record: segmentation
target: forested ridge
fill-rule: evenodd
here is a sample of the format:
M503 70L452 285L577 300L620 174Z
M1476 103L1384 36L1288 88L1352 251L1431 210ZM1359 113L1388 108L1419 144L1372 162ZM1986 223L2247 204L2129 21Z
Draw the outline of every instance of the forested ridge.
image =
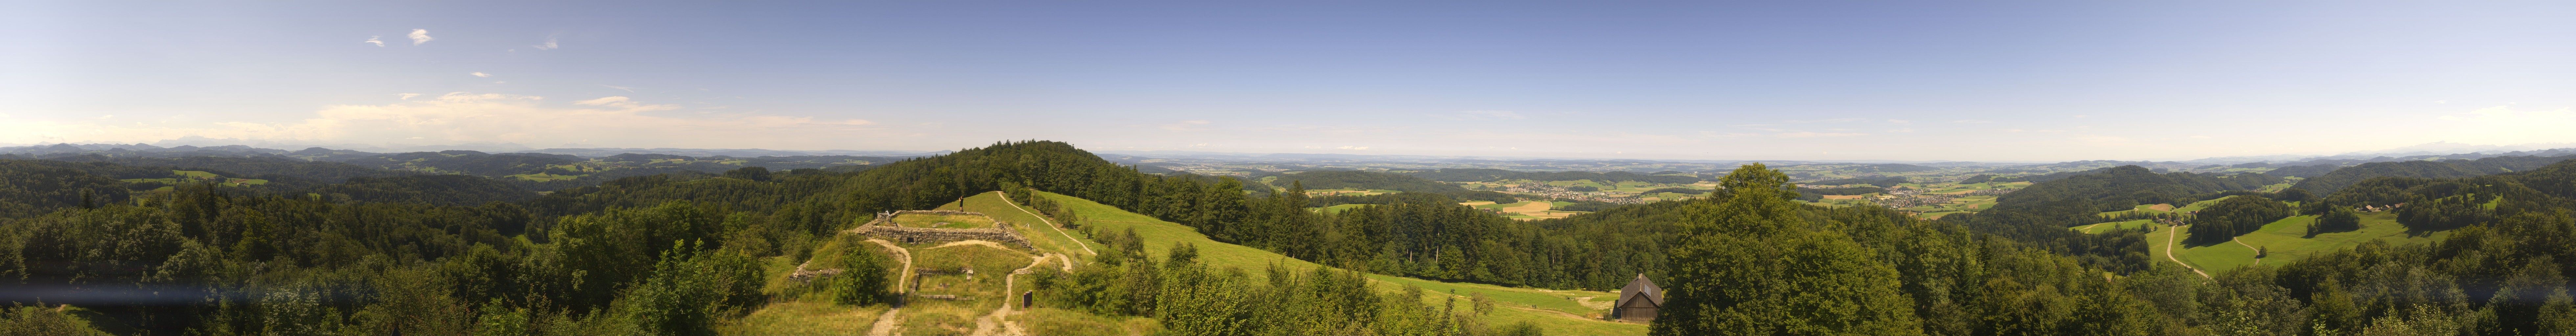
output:
M2446 178L2460 178L2530 170L2576 157L2576 155L2559 156L2502 156L2468 160L2374 162L2336 169L2304 180L2293 187L2325 194L2332 194L2361 181L2379 177Z
M243 174L226 176L272 180L292 185L278 189L304 188L323 183L337 183L350 178L424 174L457 174L487 177L531 190L547 190L594 185L624 177L695 173L714 173L746 167L785 170L810 168L855 170L866 165L897 160L889 157L834 155L808 155L737 157L720 155L696 157L678 155L629 153L592 158L561 154L531 153L489 153L467 150L429 152L381 153L314 148L292 151L237 146L161 148L136 145L83 145L107 149L92 149L62 144L44 147L19 147L16 154L0 154L0 158L33 159L73 162L103 162L135 167L167 166L181 169L238 172ZM537 175L533 178L511 178L520 175Z
M1141 173L1060 142L1013 142L849 170L743 168L725 172L636 176L534 196L475 176L364 176L294 189L249 188L193 183L142 193L100 173L131 169L119 164L0 160L1 214L0 279L17 288L16 304L71 304L87 314L44 314L22 307L0 314L0 321L84 321L113 334L502 334L507 335L702 334L764 300L760 257L803 259L833 233L881 211L929 208L978 193L1032 189L1073 196L1190 226L1209 237L1357 272L1541 288L1615 288L1638 273L1665 285L1669 301L1655 334L2102 335L2518 335L2576 333L2576 307L2566 295L2576 253L2576 162L2460 179L2378 177L2331 194L2250 191L2281 180L2261 175L2160 174L2132 166L2064 177L2009 195L1990 212L1926 221L1886 208L1803 206L1787 176L1755 164L1728 174L1703 198L1615 207L1562 219L1513 221L1428 193L1307 198L1300 182L1275 190L1227 177ZM1106 266L1041 277L1105 293L1170 296L1062 298L1095 314L1157 317L1175 334L1294 333L1444 334L1520 332L1518 327L1470 327L1411 297L1369 294L1356 272L1268 269L1267 283L1194 263L1190 252L1143 256L1130 235L1103 232ZM2284 265L2266 264L2204 278L2146 255L2141 230L2081 235L2065 226L2139 204L2182 203L2226 197L2253 217L2405 203L2398 216L2411 227L2452 232L2439 243L2398 246L2373 243ZM1371 204L1332 214L1307 209L1335 204ZM1045 203L1023 200L1036 211L1058 213ZM2233 215L2193 220L2239 222ZM846 302L871 302L862 290Z

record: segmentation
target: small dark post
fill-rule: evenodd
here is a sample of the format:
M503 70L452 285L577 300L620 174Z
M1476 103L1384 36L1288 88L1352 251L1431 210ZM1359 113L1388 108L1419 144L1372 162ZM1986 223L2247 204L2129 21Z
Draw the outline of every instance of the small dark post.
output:
M1030 308L1033 303L1033 290L1031 291L1027 291L1023 293L1023 303L1021 308L1024 309Z

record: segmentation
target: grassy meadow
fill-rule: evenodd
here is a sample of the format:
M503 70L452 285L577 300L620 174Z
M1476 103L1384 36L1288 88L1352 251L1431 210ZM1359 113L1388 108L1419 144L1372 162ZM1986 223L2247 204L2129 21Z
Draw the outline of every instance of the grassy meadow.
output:
M1427 292L1445 293L1456 289L1462 308L1467 302L1465 297L1481 292L1513 309L1496 309L1486 322L1498 325L1522 321L1534 322L1548 335L1643 335L1646 325L1605 321L1587 318L1601 313L1585 306L1574 298L1603 298L1615 296L1611 293L1582 291L1555 291L1531 288L1513 288L1479 284L1462 284L1371 274L1371 278L1386 284L1378 289L1387 292L1397 292L1404 284L1422 287ZM1158 257L1180 242L1189 242L1199 248L1201 260L1214 267L1240 267L1256 278L1267 276L1261 270L1274 265L1294 269L1311 269L1319 265L1255 248L1213 241L1189 227L1122 210L1087 200L1058 194L1039 192L1040 197L1048 197L1078 213L1085 228L1105 232L1133 229L1144 239L1147 252ZM1447 300L1446 294L1431 294L1424 297L1426 302L1438 304Z

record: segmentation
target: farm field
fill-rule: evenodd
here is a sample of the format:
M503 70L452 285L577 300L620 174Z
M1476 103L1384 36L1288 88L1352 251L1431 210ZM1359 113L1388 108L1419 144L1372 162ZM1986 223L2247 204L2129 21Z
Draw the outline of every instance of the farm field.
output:
M1524 200L1516 203L1496 203L1488 201L1464 202L1459 204L1482 209L1495 211L1513 219L1522 220L1528 220L1562 218L1588 212L1551 210L1553 209L1573 204L1573 202L1555 201Z
M2213 274L2242 267L2260 264L2285 264L2319 254L2345 249L2370 241L2381 241L2397 245L2435 242L2448 236L2449 231L2439 231L2409 235L2404 226L2396 222L2394 213L2363 213L2361 230L2320 234L2313 237L2305 237L2305 226L2314 220L2312 216L2293 216L2265 225L2262 229L2237 238L2233 242L2204 246L2177 246L2165 243L2168 235L2177 235L2172 241L2178 241L2190 237L2185 226L2164 228L2148 235L2151 245L2151 257L2161 260L2165 249L2178 248L2172 255L2183 262ZM2255 258L2258 248L2267 249L2270 253L2262 259Z
M1397 193L1402 192L1395 190L1388 190L1370 189L1366 190L1358 189L1310 189L1306 191L1309 196L1318 196L1339 195L1358 196L1375 195Z
M2134 213L2142 213L2155 214L2196 212L2229 197L2195 202L2179 207L2169 204L2140 205L2128 210L2110 211L2098 213L2106 217Z
M2137 228L2155 224L2149 220L2131 220L2133 221L2110 222L2098 223L2090 225L2072 227L2069 229L2085 233L2093 233L2110 232L2114 230Z
M1083 199L1051 193L1037 192L1043 197L1048 197L1080 214L1082 226L1099 230L1119 230L1134 229L1144 239L1148 254L1161 256L1179 242L1192 242L1199 250L1201 259L1213 267L1240 267L1256 278L1267 276L1258 270L1275 265L1296 269L1311 269L1319 265L1258 249L1213 241L1189 227L1152 218ZM1574 292L1560 296L1545 290L1473 284L1460 284L1378 275L1369 275L1389 286L1378 286L1381 292L1397 292L1402 284L1423 287L1425 291L1446 293L1448 289L1458 289L1460 296L1482 291L1502 302L1517 304L1526 309L1498 309L1488 318L1490 323L1505 324L1521 321L1532 321L1549 335L1645 335L1645 325L1604 321L1577 317L1590 316L1566 311L1584 305L1572 298L1608 296L1613 294L1598 292ZM1431 294L1424 297L1426 302L1438 303L1446 299L1445 294ZM1032 324L1033 329L1044 328Z
M1537 181L1533 180L1504 180L1484 182L1455 182L1451 183L1473 190L1490 190L1521 196L1525 199L1596 199L1603 200L1633 198L1641 198L1647 201L1673 200L1691 197L1696 195L1665 192L1650 194L1645 192L1668 188L1682 188L1700 190L1715 189L1715 184L1706 182L1686 184L1627 181L1608 183L1590 180ZM1580 191L1565 189L1570 187L1586 187L1598 189L1591 191Z
M1337 214L1347 210L1367 206L1370 204L1340 204L1327 207L1317 208L1308 208L1311 210Z
M1890 192L1853 195L1814 195L1819 199L1808 202L1832 206L1885 205L1891 206L1912 204L1895 208L1912 213L1919 218L1935 219L1952 214L1978 212L1990 209L1997 203L1998 195L1988 194L1971 194L1986 190L2015 190L2029 186L2030 182L1983 182L1970 184L1948 183L1903 183L1890 188ZM1937 203L1905 203L1920 202L1927 199ZM1916 197L1910 202L1904 197ZM1820 186L1826 188L1833 188L1839 186ZM1916 196L1906 196L1911 192Z

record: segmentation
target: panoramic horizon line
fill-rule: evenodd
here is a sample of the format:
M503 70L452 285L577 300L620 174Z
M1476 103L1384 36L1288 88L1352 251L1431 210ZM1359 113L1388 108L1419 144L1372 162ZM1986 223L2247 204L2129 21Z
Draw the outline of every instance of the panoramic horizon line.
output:
M1668 159L1624 157L1508 156L1473 155L1347 153L1295 152L1239 152L1163 149L1082 149L1093 153L1126 153L1149 154L1160 152L1190 155L1222 155L1251 157L1275 155L1318 155L1372 157L1426 157L1438 159L1549 160L1627 160L1656 162L1715 163L1799 162L1814 163L2002 163L2035 164L2097 161L2162 163L2200 161L2257 162L2292 162L2349 156L2375 155L2382 158L2391 155L2416 156L2435 155L2494 154L2576 148L2576 144L2538 143L2507 145L2480 145L2455 143L2444 141L2408 147L2443 144L2492 147L2530 147L2525 149L2495 149L2447 152L2425 151L2398 152L2406 147L2376 151L2365 151L2334 154L2288 154L2215 156L2192 159L2093 159L2048 161L2044 160L1912 160L1890 159ZM167 146L145 143L123 143L103 142L83 143L62 142L29 144L0 144L0 148L19 147L39 147L59 145L110 145L123 146L138 145L166 148L194 146L199 148L236 146L285 151L297 151L318 148L329 150L348 150L382 154L463 150L491 153L526 153L558 150L726 151L755 151L798 152L806 154L839 155L827 152L889 152L907 155L942 155L960 150L979 148L984 146L935 150L875 149L811 149L636 147L557 147L537 148L515 143L497 143L483 146L507 145L528 148L519 150L475 149L473 144L420 145L384 145L342 144L374 147L394 151L375 152L349 147L335 148L325 145L301 145L274 147L244 143L213 145L180 144ZM397 146L415 148L439 148L435 150L410 150L384 147ZM1004 141L1048 141L1052 140L1022 139ZM2265 158L2237 161L2225 160L2241 158Z

